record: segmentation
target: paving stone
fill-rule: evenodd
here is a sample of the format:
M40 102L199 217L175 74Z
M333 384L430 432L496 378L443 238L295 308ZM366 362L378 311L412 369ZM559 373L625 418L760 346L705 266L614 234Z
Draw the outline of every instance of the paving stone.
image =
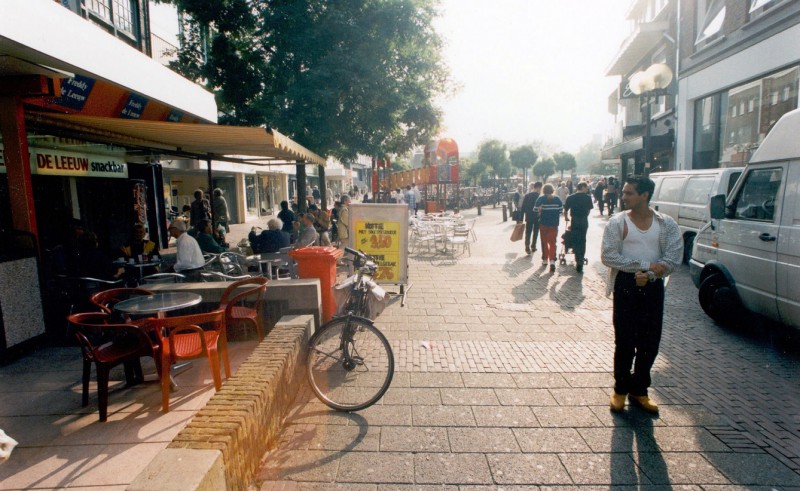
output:
M459 486L451 485L423 485L415 484L411 485L401 484L380 484L377 489L380 491L459 491Z
M637 463L652 482L658 484L729 484L729 480L704 458L698 453L670 453L669 452L641 452L637 454Z
M652 483L638 468L629 454L621 453L604 454L600 453L587 453L585 454L558 454L561 461L566 468L573 481L577 484L633 485L638 483L646 485Z
M442 402L439 388L396 388L392 387L386 394L382 400L384 405L405 405L409 404L418 405L441 405Z
M357 425L390 426L397 425L406 426L411 425L412 406L394 405L375 405L355 413L350 413L351 416L348 422L349 425Z
M661 450L666 452L681 451L694 451L717 452L729 451L729 448L707 430L703 428L691 427L657 427L653 429L654 438Z
M590 452L591 450L580 434L573 428L515 428L513 432L523 452L530 453L586 452Z
M722 453L706 452L705 456L712 465L721 472L733 483L744 485L763 485L784 487L800 487L800 475L792 471L773 457L765 454L755 454Z
M609 393L614 383L614 379L612 373L565 373L563 376L571 387L583 387L587 388L591 387L604 389L604 393Z
M593 452L605 453L616 452L654 452L658 451L658 447L653 437L652 428L647 429L635 426L618 426L611 428L578 428L577 431L583 438Z
M477 406L472 409L478 426L493 427L537 427L541 426L529 406Z
M501 405L516 405L539 406L555 406L559 405L547 389L496 389L496 393Z
M460 373L410 373L410 381L411 387L436 387L440 388L445 387L465 387Z
M487 457L495 483L500 484L558 484L569 485L573 483L565 468L557 456L552 454L489 454Z
M479 452L488 453L519 452L520 448L511 430L507 428L448 428L447 432L450 443L451 450L456 453L461 452L470 453Z
M486 458L483 454L446 454L424 453L415 455L415 477L417 483L467 484L483 484L492 483L492 476Z
M560 406L576 406L599 405L607 403L609 399L609 395L607 394L607 390L598 388L553 388L549 390Z
M365 452L349 452L351 453L340 454L339 467L336 478L337 482L390 483L414 483L414 457L413 453Z
M463 373L462 378L465 386L469 388L516 388L517 386L513 376L511 374L499 373Z
M542 427L598 427L603 425L589 407L572 406L574 407L551 406L547 407L533 407L532 409Z
M558 373L515 373L511 375L516 383L518 388L543 388L545 389L563 387L570 387L569 383L563 375Z
M326 451L304 451L293 450L289 451L278 451L270 453L260 471L259 479L272 481L281 480L334 482L339 465L341 453Z
M381 431L380 450L388 452L449 452L450 448L447 435L447 429L439 427L410 427L396 426L394 427L383 427Z
M315 425L314 433L308 441L308 448L311 450L340 450L345 449L348 451L378 451L381 432L381 428L376 426L352 426L330 425Z
M493 389L473 388L440 388L442 403L445 405L462 405L477 406L498 405L499 401Z
M475 426L476 424L471 407L467 406L414 406L412 410L413 418L413 424L416 426Z

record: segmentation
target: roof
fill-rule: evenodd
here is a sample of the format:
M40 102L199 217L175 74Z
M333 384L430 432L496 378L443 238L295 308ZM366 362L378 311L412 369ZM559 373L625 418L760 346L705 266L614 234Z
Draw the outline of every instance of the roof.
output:
M246 161L257 164L261 161L285 161L292 163L303 161L312 164L325 165L326 160L271 128L169 122L51 113L27 112L28 123L50 129L54 128L72 137L128 147L145 149L154 153L203 159L227 160L237 162Z

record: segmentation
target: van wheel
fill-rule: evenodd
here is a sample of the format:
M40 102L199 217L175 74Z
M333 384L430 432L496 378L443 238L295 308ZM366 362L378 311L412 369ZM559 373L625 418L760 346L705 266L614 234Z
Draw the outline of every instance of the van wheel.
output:
M695 235L689 235L684 242L683 262L688 265L692 256L693 245L695 240Z
M736 293L721 273L714 273L703 280L699 288L698 298L701 306L705 313L716 322L721 325L729 325L736 320L739 312L741 312L741 307Z

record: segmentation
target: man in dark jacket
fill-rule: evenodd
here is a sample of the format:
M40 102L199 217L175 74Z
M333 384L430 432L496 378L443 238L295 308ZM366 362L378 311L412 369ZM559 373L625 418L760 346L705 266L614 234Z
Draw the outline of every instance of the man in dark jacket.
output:
M588 193L588 182L581 182L577 184L576 192L568 197L564 205L565 218L571 219L571 227L570 240L575 255L576 265L576 271L582 274L586 247L586 237L588 229L588 215L593 206L592 200Z
M600 179L597 183L594 189L594 194L595 200L598 206L601 216L603 215L604 205L604 192L606 188L605 181L604 179Z
M542 183L540 180L529 184L529 192L524 196L520 209L523 213L526 221L525 244L525 251L528 255L537 250L536 245L538 239L539 233L538 213L534 206L541 193Z

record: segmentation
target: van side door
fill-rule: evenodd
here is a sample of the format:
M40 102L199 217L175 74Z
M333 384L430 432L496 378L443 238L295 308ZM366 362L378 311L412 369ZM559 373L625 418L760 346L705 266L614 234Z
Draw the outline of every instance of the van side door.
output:
M786 173L786 164L766 164L749 167L736 188L736 193L728 202L728 218L720 220L718 235L720 245L717 260L728 269L736 283L737 291L744 304L748 309L774 319L778 317L776 297L776 265L781 201Z
M656 203L653 204L656 210L671 217L678 223L679 213L683 190L687 177L685 176L676 176L664 177L656 196Z
M708 221L708 205L712 192L715 187L715 183L718 177L713 175L699 175L695 176L690 176L686 184L680 209L678 222L679 226L688 228L694 230L698 230Z
M796 328L800 328L800 162L791 162L788 166L788 176L785 186L783 209L780 222L781 226L778 242L777 279L777 300L781 321Z

